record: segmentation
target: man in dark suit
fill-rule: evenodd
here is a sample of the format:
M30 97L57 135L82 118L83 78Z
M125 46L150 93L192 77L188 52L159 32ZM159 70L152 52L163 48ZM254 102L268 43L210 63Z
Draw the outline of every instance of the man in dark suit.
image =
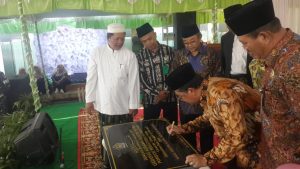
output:
M243 47L241 43L239 41L236 35L230 30L228 32L221 37L221 67L223 76L230 78L236 79L245 83L249 85L249 86L253 86L252 84L252 80L251 75L249 69L249 63L251 62L252 58ZM238 4L224 9L224 13L225 21L229 17L231 13L238 9L243 5L239 4Z

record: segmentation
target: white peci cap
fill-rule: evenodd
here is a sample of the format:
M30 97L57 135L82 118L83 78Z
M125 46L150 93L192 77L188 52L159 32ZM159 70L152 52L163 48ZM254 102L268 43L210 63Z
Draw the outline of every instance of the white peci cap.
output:
M117 23L111 23L113 24L109 24L107 27L107 33L120 33L125 32L125 28L124 25Z

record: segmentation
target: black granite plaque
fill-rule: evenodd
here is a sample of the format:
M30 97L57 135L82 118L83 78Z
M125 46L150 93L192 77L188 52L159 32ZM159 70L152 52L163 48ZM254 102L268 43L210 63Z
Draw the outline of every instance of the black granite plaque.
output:
M164 120L147 120L143 121L129 123L103 127L104 133L104 138L111 166L114 169L165 169L190 168L185 163L186 156L198 152L181 136L171 136L166 132L166 126L170 124Z

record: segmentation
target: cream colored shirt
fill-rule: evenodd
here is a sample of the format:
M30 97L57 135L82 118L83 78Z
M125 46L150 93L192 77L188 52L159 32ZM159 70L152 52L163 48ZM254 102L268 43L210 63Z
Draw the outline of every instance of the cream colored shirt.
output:
M139 106L139 93L140 89L138 69L138 63L135 54L131 51L124 47L119 50L112 50L107 44L106 46L98 47L93 51L91 56L89 60L87 73L86 88L86 103L93 102L96 110L104 114L111 115L118 115L127 114L129 111L129 109L137 109Z

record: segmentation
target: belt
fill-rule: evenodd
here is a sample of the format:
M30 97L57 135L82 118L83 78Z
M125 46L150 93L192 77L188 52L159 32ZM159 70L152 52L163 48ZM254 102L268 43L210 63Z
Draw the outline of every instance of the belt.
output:
M239 74L231 75L230 73L229 77L233 79L246 78L248 78L247 74Z
M101 121L103 126L108 125L112 125L116 124L125 123L132 122L133 118L131 114L115 115L109 115L100 113L100 115Z
M236 77L247 77L247 74L233 74L235 75L230 74L229 77L235 78Z

